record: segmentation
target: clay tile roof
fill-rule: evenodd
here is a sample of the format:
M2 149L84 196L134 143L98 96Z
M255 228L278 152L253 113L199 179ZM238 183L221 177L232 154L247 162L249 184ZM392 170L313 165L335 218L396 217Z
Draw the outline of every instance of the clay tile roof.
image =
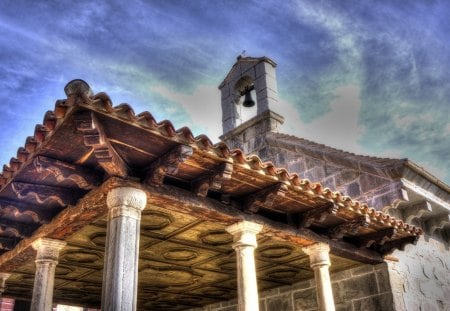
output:
M279 133L269 133L267 136L267 140L270 145L276 146L284 148L297 150L308 155L325 161L340 166L352 167L357 170L373 174L392 178L399 177L402 167L409 161L406 159L397 159L376 157L372 156L360 155L331 147L323 144L318 143L302 138L291 135Z
M223 189L229 194L238 198L255 192L255 187L264 188L280 183L287 189L287 197L293 202L304 202L298 206L298 211L303 212L306 205L315 208L329 204L335 206L341 218L350 221L362 216L366 217L370 220L370 224L366 232L388 229L395 229L395 233L390 240L417 237L422 234L422 230L389 216L338 192L332 191L320 184L306 179L301 179L297 174L291 173L283 168L278 168L269 162L263 162L257 155L245 155L242 150L236 149L232 150L223 142L212 144L211 140L205 135L194 136L191 130L185 126L177 130L169 120L156 121L150 112L135 113L133 109L127 104L113 105L111 100L106 93L99 93L95 95L78 94L56 102L54 110L46 113L42 125L36 125L34 135L26 139L24 146L18 149L16 157L11 158L9 165L5 165L0 175L0 195L9 190L8 186L23 169L31 163L32 159L45 152L49 143L63 142L59 136L52 138L59 131L73 131L72 127L64 127L65 120L73 122L73 115L75 111L91 111L97 114L104 122L111 122L115 126L129 127L130 131L134 129L140 133L144 133L156 141L161 141L161 146L165 148L180 144L192 147L197 162L188 169L180 169L179 178L185 178L202 169L204 159L214 163L230 162L234 165L233 175L236 171L240 176L226 182ZM362 157L351 155L361 161L374 161L380 165L387 166L397 163L396 160ZM309 148L317 147L326 148L331 153L338 153L342 152L303 140L295 139ZM281 201L278 212L287 212L287 207L296 210L297 206L285 206ZM294 139L289 136L281 136L285 140Z

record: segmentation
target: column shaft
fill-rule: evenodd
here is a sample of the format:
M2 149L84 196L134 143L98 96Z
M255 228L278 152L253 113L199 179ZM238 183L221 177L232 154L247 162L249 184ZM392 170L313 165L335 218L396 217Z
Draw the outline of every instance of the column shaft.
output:
M318 303L320 311L335 311L334 300L332 290L331 282L329 274L329 270L328 266L318 266L313 268L316 282L317 296Z
M317 243L302 249L304 252L309 255L310 259L310 265L314 272L315 277L317 298L318 308L319 311L335 311L335 308L331 282L329 272L330 261L329 254L329 246L324 243Z
M238 298L239 302L240 310L258 310L259 303L258 300L258 292L257 285L256 270L254 258L254 247L236 247L237 265L237 275L238 291L239 293Z
M233 247L236 251L237 265L238 305L239 311L259 311L259 306L258 291L257 286L256 269L254 257L254 250L257 246L256 238L256 234L260 232L263 227L259 224L243 221L243 222L232 225L226 228L226 231L233 235L234 242Z
M55 269L58 262L59 252L66 244L65 242L57 240L47 239L38 239L32 245L37 251L35 263L36 263L36 269L34 282L33 293L30 311L52 311L53 297L54 281Z
M145 208L146 202L146 195L144 191L129 187L114 188L108 193L107 200L107 204L109 209L107 231L104 268L103 277L102 300L102 309L114 311L129 311L136 310L139 248L140 222L141 211Z

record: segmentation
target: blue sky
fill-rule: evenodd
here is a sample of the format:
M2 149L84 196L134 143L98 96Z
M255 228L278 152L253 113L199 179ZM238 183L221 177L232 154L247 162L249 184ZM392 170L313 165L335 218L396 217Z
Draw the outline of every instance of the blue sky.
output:
M0 163L7 163L28 136L33 134L35 124L41 122L46 110L52 110L56 99L65 98L63 87L70 79L81 78L88 82L95 92L106 91L116 105L127 101L137 112L150 111L157 120L170 119L177 128L187 125L197 134L206 133L214 142L221 133L220 95L217 87L242 51L251 56L268 56L276 62L280 103L274 110L287 117L283 131L295 135L358 153L411 159L450 184L450 2L446 1L155 1L4 1L0 1L0 122Z

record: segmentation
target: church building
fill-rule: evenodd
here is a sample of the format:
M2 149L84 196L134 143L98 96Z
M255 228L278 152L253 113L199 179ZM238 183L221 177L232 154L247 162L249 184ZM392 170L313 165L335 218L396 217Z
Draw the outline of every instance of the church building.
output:
M450 310L450 187L408 159L389 159L357 155L282 133L283 116L277 113L278 97L275 61L268 58L239 56L220 86L223 134L216 145L205 135L194 137L189 128L175 129L169 120L157 122L149 112L136 114L128 104L114 105L106 93L94 93L85 81L71 80L65 87L66 99L56 101L54 109L46 113L43 120L0 174L0 310L48 311L60 304L78 306L80 310L193 310L197 311L392 310ZM256 114L244 122L239 122L239 110L254 109Z

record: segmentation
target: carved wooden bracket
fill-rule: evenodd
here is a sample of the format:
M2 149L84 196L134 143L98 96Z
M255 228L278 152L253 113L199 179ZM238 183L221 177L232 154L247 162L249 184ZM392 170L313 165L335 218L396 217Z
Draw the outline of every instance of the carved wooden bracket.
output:
M106 172L110 176L115 176L124 178L128 176L130 170L122 158L117 153L108 140L101 125L96 118L93 112L86 111L78 113L75 118L75 122L77 130L83 133L85 146L92 148L95 156L99 164Z
M310 227L313 222L322 222L330 215L335 215L339 209L339 206L335 204L330 202L330 203L323 206L317 207L307 211L301 214L299 226L300 228L303 227L307 228Z
M79 188L85 190L90 190L101 183L101 181L95 174L82 167L54 159L42 156L38 156L33 160L31 172L36 180L43 180L50 177L54 179L57 183L62 184L75 185Z
M377 247L376 248L377 251L383 254L387 254L390 253L396 249L403 250L407 244L411 244L416 245L418 240L419 240L419 236L408 236L403 238L385 242L384 244Z
M164 177L168 174L174 175L178 172L178 168L180 164L187 160L193 153L192 147L185 145L177 145L177 146L164 155L160 157L151 164L147 172L147 176L145 182L152 185L158 186L163 184Z
M204 176L202 176L193 182L193 190L198 196L202 197L206 197L209 189L218 190L222 189L222 183L226 180L230 180L233 170L233 164L229 162L222 162L215 172L211 174L209 173Z
M260 207L268 208L272 207L274 202L277 197L284 197L288 189L287 185L283 183L278 183L273 186L263 189L247 197L243 207L244 212L251 213L257 213Z
M370 223L370 218L366 215L364 215L357 218L336 226L330 229L329 229L328 233L332 239L336 239L334 240L340 239L346 234L357 234L360 227L367 227Z
M358 247L363 248L368 248L372 246L373 245L382 245L384 244L396 234L397 230L393 228L385 228L387 229L382 229L376 232L371 233L364 235L358 237L355 243Z

